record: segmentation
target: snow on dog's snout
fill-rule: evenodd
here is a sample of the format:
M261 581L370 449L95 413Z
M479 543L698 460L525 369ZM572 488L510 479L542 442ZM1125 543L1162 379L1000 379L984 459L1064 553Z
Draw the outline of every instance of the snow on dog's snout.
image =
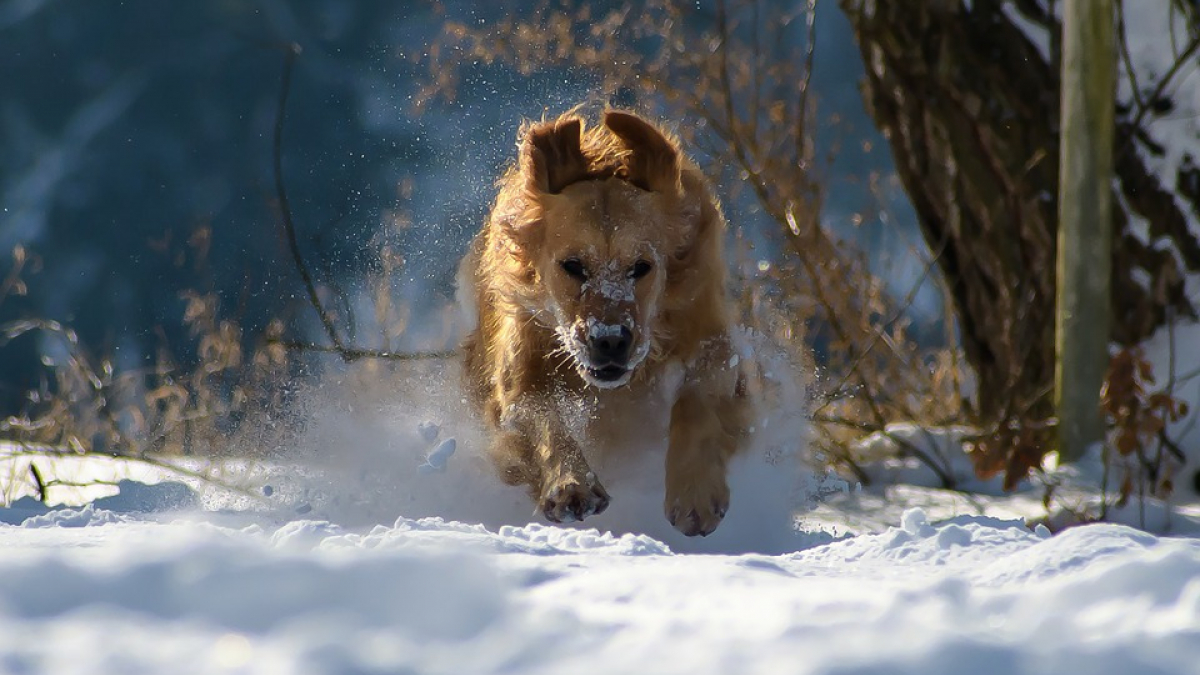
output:
M568 316L558 307L556 313L560 322L556 331L563 348L573 358L582 377L591 385L607 389L618 387L629 382L637 368L650 353L652 346L652 327L662 287L658 282L640 303L636 287L637 280L618 261L610 261L596 269L580 287L577 310L574 316Z
M586 334L588 340L594 340L609 337L619 337L623 331L631 330L624 325L618 324L606 323L598 320L593 317L589 317L586 321Z

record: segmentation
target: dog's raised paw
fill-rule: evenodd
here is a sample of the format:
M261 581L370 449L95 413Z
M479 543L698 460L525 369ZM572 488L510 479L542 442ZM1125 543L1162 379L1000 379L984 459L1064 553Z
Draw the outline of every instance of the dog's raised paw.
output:
M600 514L607 509L610 499L605 489L596 481L577 482L573 480L556 485L546 490L539 503L539 507L548 521L559 523L581 521L590 516Z
M728 508L729 500L727 493L713 498L708 503L701 506L693 506L685 509L679 501L669 502L666 509L666 515L669 522L683 534L690 537L695 536L707 536L716 530L725 516Z

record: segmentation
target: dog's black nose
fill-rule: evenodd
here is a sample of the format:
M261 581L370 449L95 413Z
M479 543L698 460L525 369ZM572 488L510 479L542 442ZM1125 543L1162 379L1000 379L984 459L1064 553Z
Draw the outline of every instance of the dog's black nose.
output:
M598 365L610 363L624 364L628 359L630 347L632 343L632 333L628 328L621 326L618 331L610 331L603 334L592 335L588 342L591 359Z

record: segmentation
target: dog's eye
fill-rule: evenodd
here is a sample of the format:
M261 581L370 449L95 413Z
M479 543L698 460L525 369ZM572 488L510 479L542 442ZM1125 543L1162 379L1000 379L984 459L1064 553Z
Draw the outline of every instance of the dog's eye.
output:
M587 271L583 264L579 259L574 258L570 258L560 262L560 267L570 276L580 281L585 281L587 278Z
M652 267L651 263L647 261L639 260L629 269L628 276L633 279L639 279L647 275L651 271Z

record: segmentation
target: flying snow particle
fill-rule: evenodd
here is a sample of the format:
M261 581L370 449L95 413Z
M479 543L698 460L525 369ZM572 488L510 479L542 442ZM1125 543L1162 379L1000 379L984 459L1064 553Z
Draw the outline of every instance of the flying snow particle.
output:
M443 441L428 454L425 459L425 463L418 466L418 471L423 474L438 473L444 473L446 469L446 463L449 457L453 455L456 449L456 440L453 438L448 438Z
M417 429L418 433L424 441L431 443L436 440L440 432L440 426L432 421L426 420L417 425Z

